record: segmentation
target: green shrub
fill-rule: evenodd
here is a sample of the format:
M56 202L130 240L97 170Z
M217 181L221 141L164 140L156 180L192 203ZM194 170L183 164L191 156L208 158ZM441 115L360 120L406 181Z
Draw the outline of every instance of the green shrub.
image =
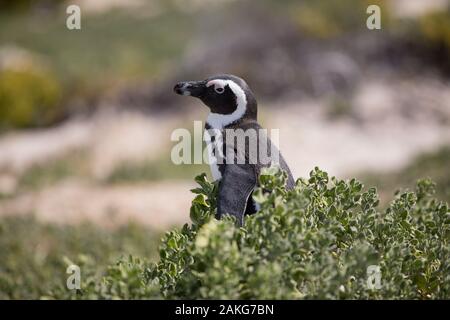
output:
M94 260L84 256L77 258L77 264L65 258L66 266L74 264L80 267L81 275L80 279L81 281L79 290L68 290L64 281L52 288L46 296L42 296L43 299L88 299L92 300L99 299L158 299L160 296L156 283L146 278L146 271L150 266L147 260L134 257L130 255L126 258L122 257L114 264L107 267L106 270L100 270Z
M159 234L147 227L131 223L118 228L110 229L100 228L95 225L86 223L72 226L43 223L29 216L12 216L0 218L0 299L33 299L46 298L69 299L108 299L134 297L155 297L151 292L157 293L154 288L147 286L143 287L139 282L149 264L142 259L134 258L130 261L129 255L143 256L149 261L156 260ZM72 264L79 265L81 272L81 291L71 291L67 289L66 282L68 275L65 270Z
M23 127L47 125L55 121L59 115L59 104L62 94L61 88L57 80L48 72L33 70L2 70L0 73L0 128L17 127Z
M215 298L242 299L408 299L450 299L450 211L447 203L433 199L434 185L430 180L420 180L414 191L399 192L385 211L378 210L378 196L374 187L364 191L362 184L354 179L345 181L327 177L327 173L316 168L307 179L298 179L295 190L287 191L283 187L286 175L275 169L268 170L260 176L261 188L256 190L253 197L262 207L257 214L246 218L244 226L239 228L230 216L219 221L214 218L216 209L217 185L207 181L205 173L195 178L200 186L192 191L196 194L189 213L193 224L167 232L163 238L159 250L160 260L156 263L147 260L129 256L106 268L99 268L92 255L75 255L75 262L82 270L81 290L71 291L65 288L65 274L52 278L53 285L42 298L71 299L125 299L174 298L204 299ZM368 287L368 269L373 265L381 271L381 287ZM16 280L15 285L5 286L11 290L20 290L21 283ZM61 266L55 269L62 274L65 268ZM65 265L73 264L66 258Z
M191 213L192 225L168 232L163 239L160 249L160 262L145 270L147 280L157 279L164 297L198 299L218 298L239 299L321 298L332 299L423 299L450 298L450 267L449 254L450 218L448 205L431 197L435 185L429 180L419 181L415 190L398 194L385 211L377 211L378 197L374 187L363 192L363 185L355 180L346 181L329 178L327 173L315 168L308 180L298 179L295 190L287 191L283 187L286 176L275 170L270 170L260 177L261 187L271 192L263 192L259 188L254 194L254 198L261 206L261 211L247 218L242 228L236 227L230 216L220 221L213 218L216 208L216 185L209 183L203 175L196 178L201 187L193 190L197 195L192 204ZM371 264L381 269L381 288L370 289L367 284L368 268Z

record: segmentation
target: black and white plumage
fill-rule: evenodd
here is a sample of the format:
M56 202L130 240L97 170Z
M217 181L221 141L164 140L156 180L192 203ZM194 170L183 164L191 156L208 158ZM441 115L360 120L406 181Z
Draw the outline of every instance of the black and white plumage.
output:
M251 196L254 189L258 183L258 178L263 167L267 167L273 164L273 151L277 152L276 164L288 173L288 178L286 187L291 190L294 186L294 180L290 170L284 159L268 137L260 134L246 136L247 131L261 132L261 127L257 121L257 102L252 92L244 80L232 75L217 75L202 81L194 81L180 82L174 86L174 91L178 94L199 98L210 110L205 126L205 138L207 144L212 176L215 180L219 180L219 189L217 217L221 218L223 214L230 214L236 217L239 224L243 224L244 215L255 213L258 209ZM235 141L227 141L227 135L223 134L220 140L208 133L212 130L223 132L233 130L237 138L241 137L245 143L245 150L238 150ZM269 161L260 159L258 152L262 145L266 145ZM253 154L249 152L251 145L257 146L257 158L252 157ZM226 155L233 155L232 160Z

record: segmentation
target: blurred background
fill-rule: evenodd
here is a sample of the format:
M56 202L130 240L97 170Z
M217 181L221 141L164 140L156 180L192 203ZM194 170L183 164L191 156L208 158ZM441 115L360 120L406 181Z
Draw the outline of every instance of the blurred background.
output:
M245 79L258 97L260 122L264 127L280 129L280 147L295 177L306 177L315 165L340 178L357 177L367 186L377 186L383 205L400 189L411 188L419 177L431 177L437 184L437 197L450 201L450 0L283 0L96 0L20 0L16 1L0 0L0 298L37 298L46 296L52 286L65 284L65 264L69 261L91 261L100 267L124 254L133 253L154 259L160 233L188 221L194 175L210 171L206 165L172 165L170 133L181 126L193 131L193 120L205 120L208 111L200 102L172 94L173 83L182 80L203 79L215 73L233 73ZM68 30L66 9L72 3L81 7L81 30ZM368 30L366 9L372 3L381 7L381 30Z

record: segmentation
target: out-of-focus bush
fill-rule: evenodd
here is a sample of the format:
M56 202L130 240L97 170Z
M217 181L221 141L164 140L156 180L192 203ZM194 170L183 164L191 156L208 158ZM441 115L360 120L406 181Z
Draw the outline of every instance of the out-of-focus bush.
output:
M30 127L47 125L55 121L61 115L61 111L59 108L62 95L62 89L59 83L53 74L48 71L34 69L14 70L5 69L0 74L0 128L19 127Z
M0 0L0 12L7 11L25 11L37 7L53 8L65 2L64 0L16 0L12 1L8 0Z
M445 146L434 152L422 154L416 158L405 168L397 172L388 172L383 174L378 172L374 173L362 173L361 176L365 182L378 187L382 196L382 203L388 200L389 195L398 190L399 186L405 186L412 187L416 179L420 176L432 179L437 184L436 197L439 199L450 203L450 146Z
M424 16L420 19L419 24L420 30L422 34L431 44L442 47L450 54L450 5L447 10L443 11L438 11Z
M294 7L291 13L294 21L304 33L321 38L328 38L340 35L347 32L366 30L366 20L368 16L366 10L369 5L376 5L380 6L382 13L383 25L385 26L389 19L388 11L385 8L385 1L381 0L364 1L358 0L326 1L321 1L307 0L294 2Z
M0 219L0 299L33 299L57 297L62 299L76 297L88 299L94 298L137 297L151 297L150 292L151 288L140 288L139 280L144 268L144 260L132 259L133 267L127 257L131 254L142 256L151 261L156 258L159 235L152 230L141 225L130 223L115 229L106 229L87 223L71 226L59 225L42 223L31 217L19 217L4 217ZM82 291L75 291L67 289L66 284L67 277L66 268L73 263L79 266L81 271L81 285ZM112 277L116 280L114 284L109 284Z

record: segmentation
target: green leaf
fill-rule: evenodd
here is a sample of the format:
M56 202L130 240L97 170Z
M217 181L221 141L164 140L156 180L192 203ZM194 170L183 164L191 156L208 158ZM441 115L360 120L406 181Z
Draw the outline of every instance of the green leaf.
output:
M209 205L206 201L207 199L205 195L204 194L200 194L196 196L192 202L194 204L198 204L207 207L209 207Z

